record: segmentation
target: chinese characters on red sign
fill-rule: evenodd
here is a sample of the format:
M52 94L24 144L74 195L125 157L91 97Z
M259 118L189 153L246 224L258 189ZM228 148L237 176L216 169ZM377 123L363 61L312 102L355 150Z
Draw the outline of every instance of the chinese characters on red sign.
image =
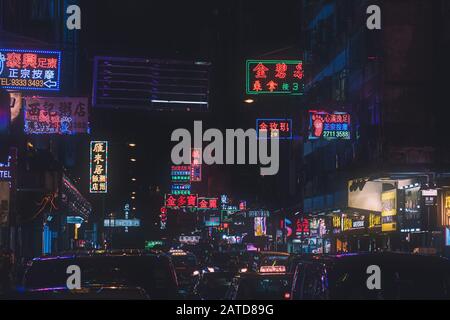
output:
M303 62L299 60L247 60L246 77L247 86L246 90L247 94L275 94L298 95L303 94L304 84L304 75Z
M108 151L108 141L91 141L90 148L90 193L107 193L107 173Z
M264 139L264 137L276 139L292 139L292 119L257 119L257 129L256 127L258 138Z
M202 150L199 148L194 148L192 149L191 166L191 182L200 182L202 178L201 155Z
M349 113L341 112L337 112L331 113L320 111L309 111L310 114L309 139L342 139L347 140L351 139L351 118Z
M197 208L200 209L218 209L218 198L211 198L199 197L197 203Z
M0 86L9 89L36 90L54 90L59 91L60 87L60 75L61 51L44 51L13 49L0 49Z
M165 207L168 208L174 209L181 208L195 208L197 205L197 195L182 195L166 194L165 197Z
M88 109L88 98L40 98L26 97L25 120L24 130L26 134L72 134L85 133L89 134Z

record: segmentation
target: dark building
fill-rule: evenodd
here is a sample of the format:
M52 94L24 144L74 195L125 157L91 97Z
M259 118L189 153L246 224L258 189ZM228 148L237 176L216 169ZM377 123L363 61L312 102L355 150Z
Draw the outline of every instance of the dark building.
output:
M320 140L304 140L302 180L304 193L303 205L304 213L329 220L329 232L336 230L324 244L330 251L393 249L434 246L441 249L443 245L442 227L449 224L441 219L441 208L436 206L426 207L418 194L414 214L406 213L404 195L410 196L409 186L420 186L419 190L433 188L435 184L445 186L449 171L448 140L442 130L446 125L445 90L444 85L449 63L445 57L448 52L448 3L444 1L358 1L354 0L330 1L304 1L303 4L302 35L308 82L305 100L305 136L308 136L309 118L307 110L339 111L349 113L351 118L351 139ZM381 10L381 30L369 30L366 25L368 5L377 4ZM381 194L391 189L397 190L395 216L383 214ZM363 197L373 197L374 204L363 203L355 194L366 191L371 183L379 184L377 192ZM369 225L371 215L380 215L384 227ZM384 226L390 218L394 224L391 229ZM407 226L415 220L416 227ZM366 222L356 222L360 218Z

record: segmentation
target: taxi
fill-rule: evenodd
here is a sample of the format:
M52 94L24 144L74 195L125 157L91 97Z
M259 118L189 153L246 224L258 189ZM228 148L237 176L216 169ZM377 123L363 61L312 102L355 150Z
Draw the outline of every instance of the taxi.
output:
M227 299L234 300L290 300L291 296L292 274L288 272L286 266L282 265L261 265L257 272L252 272L240 273L234 278L230 287L227 293Z

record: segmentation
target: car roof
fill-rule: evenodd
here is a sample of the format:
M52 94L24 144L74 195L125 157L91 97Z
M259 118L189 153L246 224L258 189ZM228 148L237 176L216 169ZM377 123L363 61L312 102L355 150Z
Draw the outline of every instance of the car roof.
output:
M166 255L161 253L155 252L130 252L115 250L117 251L111 251L79 252L74 252L72 253L68 252L62 253L59 255L47 255L39 257L33 258L32 261L44 261L59 260L72 259L89 258L93 259L98 258L128 257L161 257Z

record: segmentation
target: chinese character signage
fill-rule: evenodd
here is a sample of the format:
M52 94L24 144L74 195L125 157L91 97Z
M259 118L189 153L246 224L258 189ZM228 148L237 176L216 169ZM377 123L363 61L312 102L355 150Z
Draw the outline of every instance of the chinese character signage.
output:
M24 130L26 134L77 134L90 133L88 114L88 98L57 98L53 97L47 98L42 98L26 97L25 122Z
M177 166L172 166L171 169L171 178L172 182L176 183L180 183L185 182L189 183L191 178L191 167L188 165L181 165Z
M175 195L190 195L191 191L191 184L184 183L173 183L171 187L171 193Z
M107 184L108 154L108 141L91 141L90 146L90 193L107 193Z
M310 223L308 219L306 218L298 218L297 220L296 218L295 232L296 236L298 236L302 238L306 238L309 237L310 233Z
M211 210L218 209L219 207L218 202L218 198L213 198L199 197L197 203L197 208L200 209L207 210Z
M201 156L201 149L197 148L193 148L192 151L191 156L192 154L191 161L191 182L200 182L202 178Z
M241 200L240 202L239 200L239 210L242 211L246 210L247 206L247 204L245 200Z
M0 86L7 89L56 91L60 91L61 51L43 51L15 49L0 49Z
M381 196L382 210L381 216L382 228L382 232L392 231L396 231L397 229L396 214L397 216L397 189L392 190L383 192Z
M347 140L351 139L351 119L349 113L341 112L337 112L331 113L320 111L310 111L309 139L324 139L328 140L333 139L342 139Z
M296 95L302 95L304 91L304 75L303 62L299 60L247 60L246 67L246 90L247 94L273 94Z
M190 207L188 208L195 208L197 205L197 195L184 195L166 194L165 197L165 207L168 208L174 209Z
M256 129L258 138L262 138L267 137L268 139L272 138L277 139L292 139L292 119L257 119L257 124L256 122L257 127Z

